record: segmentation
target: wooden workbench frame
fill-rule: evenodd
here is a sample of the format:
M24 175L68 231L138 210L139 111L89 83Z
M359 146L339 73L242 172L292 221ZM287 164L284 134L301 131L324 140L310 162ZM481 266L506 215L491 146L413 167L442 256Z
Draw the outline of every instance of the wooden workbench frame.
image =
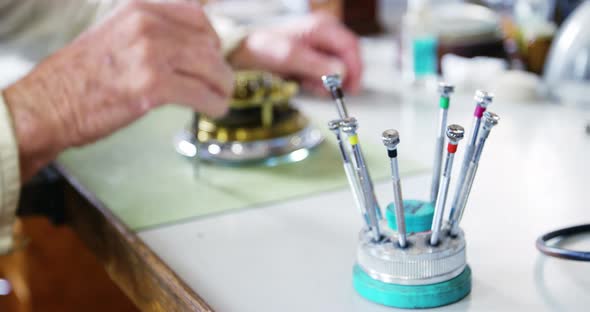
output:
M148 312L155 311L192 311L207 312L213 310L206 302L191 289L132 231L95 197L87 190L60 165L56 163L55 168L62 174L66 181L65 190L65 217L68 223L84 243L96 256L112 279L137 306L140 310Z

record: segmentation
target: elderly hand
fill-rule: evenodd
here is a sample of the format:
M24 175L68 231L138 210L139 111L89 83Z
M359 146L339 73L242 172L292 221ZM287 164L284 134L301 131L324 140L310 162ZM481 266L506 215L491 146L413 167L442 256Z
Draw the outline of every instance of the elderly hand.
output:
M200 7L186 3L155 3L134 1L124 6L102 24L84 34L71 44L44 61L27 76L6 89L3 94L12 115L18 144L23 179L27 178L67 147L86 144L105 136L137 119L151 109L166 103L179 103L216 118L225 113L233 87L232 71L222 56L219 39Z
M261 29L253 32L245 38L240 47L230 56L229 60L234 67L246 69L261 69L296 78L300 80L305 88L316 93L325 94L320 77L325 74L338 73L344 76L344 88L351 93L359 91L362 72L362 64L360 56L358 39L332 16L320 13L308 16L301 20L285 25L275 26L269 29Z

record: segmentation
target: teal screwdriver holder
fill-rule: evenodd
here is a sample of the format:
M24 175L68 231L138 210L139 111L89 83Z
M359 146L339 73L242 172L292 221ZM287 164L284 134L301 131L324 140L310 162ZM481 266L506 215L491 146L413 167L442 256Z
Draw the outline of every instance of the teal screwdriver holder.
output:
M430 230L435 207L429 202L413 200L404 200L404 207L408 246L401 248L397 243L396 222L393 203L386 208L386 220L387 226L383 226L383 238L376 243L365 229L360 232L357 250L357 260L353 268L353 285L358 294L368 300L391 307L413 309L438 307L456 302L467 296L471 290L471 271L466 262L464 234L461 230L457 236L450 236L448 230L443 231L442 239L436 247L429 244Z
M334 99L339 117L329 122L328 127L336 137L344 168L355 203L363 218L364 226L359 235L355 263L353 267L353 285L358 294L370 301L397 308L432 308L447 305L465 298L471 291L471 271L466 261L466 241L459 222L468 197L482 149L490 129L498 122L498 115L485 111L494 96L478 89L475 96L476 104L472 134L464 162L458 185L457 202L453 199L451 215L445 225L444 210L451 180L453 163L459 142L465 137L465 128L456 124L447 125L450 96L455 86L441 82L438 87L440 95L440 115L437 134L431 189L431 201L435 203L413 200L403 200L398 159L398 146L401 142L399 132L393 128L382 131L381 139L386 149L390 164L394 203L387 206L384 221L375 193L373 184L360 145L358 134L358 121L349 115L344 103L341 77L336 74L322 76L322 82ZM414 50L429 50L433 44L426 39L418 49L414 44ZM478 140L478 132L483 114L484 124ZM447 144L445 153L445 140Z
M430 230L435 210L433 203L416 200L403 200L406 223L406 231L409 233L425 232ZM397 231L397 227L394 202L387 206L386 215L387 223L390 229Z

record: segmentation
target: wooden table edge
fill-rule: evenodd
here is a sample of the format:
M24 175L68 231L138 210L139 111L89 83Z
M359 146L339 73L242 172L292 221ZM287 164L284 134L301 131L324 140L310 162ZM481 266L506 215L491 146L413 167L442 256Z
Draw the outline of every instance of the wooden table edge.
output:
M60 164L56 162L55 167L60 172L67 182L65 186L65 212L67 222L83 242L96 256L103 265L111 278L142 311L214 311L211 307L196 293L181 280L143 241L137 234L130 229Z

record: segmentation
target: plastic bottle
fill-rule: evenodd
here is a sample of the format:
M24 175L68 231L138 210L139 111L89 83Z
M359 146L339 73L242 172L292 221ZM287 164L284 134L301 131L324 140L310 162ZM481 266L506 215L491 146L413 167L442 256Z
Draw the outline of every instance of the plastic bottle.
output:
M403 78L412 86L418 88L435 88L437 77L437 44L438 46L437 34L434 28L431 11L431 5L429 0L409 0L407 11L402 20L401 35L401 68Z

